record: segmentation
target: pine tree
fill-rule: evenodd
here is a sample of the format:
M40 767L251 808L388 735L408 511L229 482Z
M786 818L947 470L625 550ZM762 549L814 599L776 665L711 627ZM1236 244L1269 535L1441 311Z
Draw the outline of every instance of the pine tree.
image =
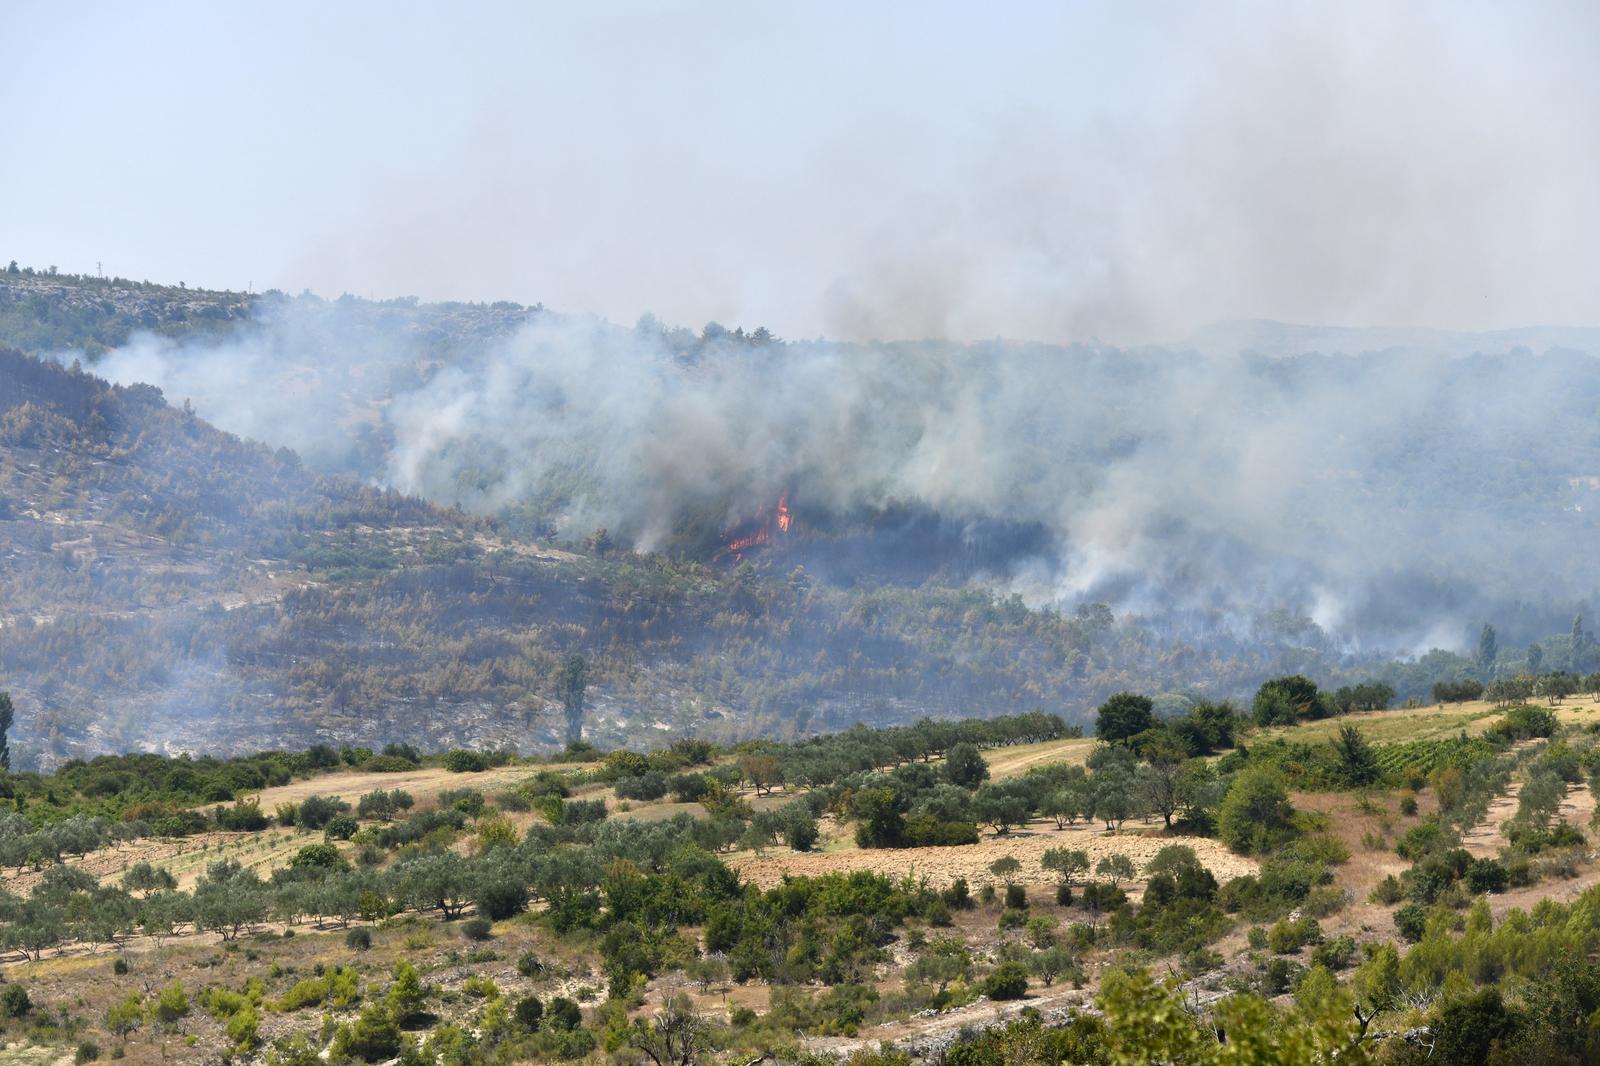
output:
M1498 654L1497 637L1494 627L1486 623L1481 631L1477 657L1479 669L1485 681L1489 680L1492 676Z
M0 691L0 772L9 772L11 765L11 756L9 747L8 734L14 720L14 707L9 693Z

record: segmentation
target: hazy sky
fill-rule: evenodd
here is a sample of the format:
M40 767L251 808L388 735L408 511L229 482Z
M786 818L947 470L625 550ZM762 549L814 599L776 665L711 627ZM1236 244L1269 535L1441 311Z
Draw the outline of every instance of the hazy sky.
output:
M7 83L0 132L0 258L207 286L536 302L630 322L646 310L672 323L766 324L785 337L1015 336L1054 340L1161 340L1227 317L1467 328L1600 322L1600 9L1591 4L672 4L22 4L0 7L0 65Z

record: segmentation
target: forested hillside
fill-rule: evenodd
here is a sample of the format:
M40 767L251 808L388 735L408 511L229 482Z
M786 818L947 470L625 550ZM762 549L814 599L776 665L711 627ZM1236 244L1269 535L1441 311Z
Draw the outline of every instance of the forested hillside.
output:
M1202 697L1241 696L1269 676L1303 671L1343 683L1382 675L1402 698L1430 695L1436 681L1594 668L1594 642L1564 633L1525 654L1508 639L1491 660L1439 651L1397 662L1383 644L1341 638L1292 605L1271 607L1270 588L1241 588L1241 601L1194 601L1182 582L1112 583L1107 602L1022 599L1031 570L1056 548L1050 529L1035 521L954 517L915 502L855 510L780 491L730 513L727 500L672 510L653 551L623 533L585 527L579 536L550 521L569 496L527 493L469 512L379 488L382 458L402 443L368 417L404 389L485 358L486 346L547 314L537 307L266 297L21 272L0 274L0 337L41 353L75 349L87 358L140 337L269 336L249 357L272 381L233 394L261 420L304 407L351 447L317 462L216 430L188 401L145 385L112 386L78 366L13 350L0 357L0 679L17 697L16 749L22 762L141 747L238 751L315 742L465 744L532 750L566 740L559 678L572 655L586 663L585 732L601 742L804 735L861 721L886 725L930 713L986 716L1044 710L1077 722L1106 695L1130 686L1159 692L1164 709L1180 711ZM773 360L785 349L762 331L660 331L684 375L702 374L717 359ZM520 453L486 448L483 435L444 449L464 498L482 505ZM1549 607L1512 604L1494 619L1511 634L1547 631ZM265 329L260 318L293 307L293 329ZM1540 503L1543 523L1582 524ZM572 466L563 484L581 487L587 466ZM1445 590L1468 608L1471 590Z
M811 580L803 567L773 567L771 557L705 563L605 548L575 552L514 537L492 522L308 470L293 456L223 434L147 387L113 387L85 373L9 352L0 355L0 586L3 590L0 671L20 707L15 739L23 760L142 746L233 751L327 739L534 747L561 741L556 678L565 655L580 653L590 661L589 733L604 740L645 728L665 742L679 736L793 736L863 720L887 723L932 712L986 715L1044 708L1074 717L1097 696L1145 677L1229 693L1264 675L1336 658L1330 649L1220 641L1205 653L1098 610L1061 617L975 587L840 588Z

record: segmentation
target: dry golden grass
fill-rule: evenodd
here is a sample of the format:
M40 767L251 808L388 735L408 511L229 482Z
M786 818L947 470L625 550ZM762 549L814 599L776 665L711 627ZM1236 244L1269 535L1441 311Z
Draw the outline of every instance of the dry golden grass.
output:
M1401 709L1362 713L1302 723L1294 726L1267 728L1252 734L1252 739L1273 738L1307 742L1318 742L1332 739L1344 724L1357 725L1371 743L1394 743L1451 736L1463 731L1475 736L1487 730L1504 711L1489 702L1480 700L1455 704L1433 705L1409 710ZM1590 696L1571 697L1551 708L1562 723L1581 725L1600 722L1600 702Z
M1052 820L1039 820L1003 836L987 834L976 845L890 849L859 849L833 836L827 849L800 854L784 848L767 849L763 856L741 851L724 860L744 877L765 888L780 883L784 877L865 870L897 877L925 878L938 888L964 877L972 887L1000 881L989 870L989 865L1005 855L1015 857L1023 866L1013 880L1026 885L1055 885L1057 877L1040 866L1040 858L1047 849L1062 847L1086 850L1092 864L1109 855L1127 855L1139 870L1163 847L1175 843L1193 848L1200 860L1222 881L1258 870L1257 864L1250 859L1234 855L1215 839L1155 833L1152 827L1130 825L1117 834L1105 833L1100 827L1082 823L1059 831Z

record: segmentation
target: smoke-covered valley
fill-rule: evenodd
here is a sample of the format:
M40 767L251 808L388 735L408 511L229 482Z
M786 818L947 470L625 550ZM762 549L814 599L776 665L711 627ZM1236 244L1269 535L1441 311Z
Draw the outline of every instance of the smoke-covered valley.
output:
M254 302L252 317L220 331L140 333L88 363L114 382L149 382L224 429L298 451L313 466L501 518L527 534L576 544L602 527L619 546L712 560L752 530L778 566L800 565L822 581L978 582L1066 612L1096 602L1175 634L1249 636L1302 619L1347 649L1400 654L1466 646L1486 619L1527 640L1568 622L1599 585L1590 546L1600 497L1600 337L1592 330L1527 330L1483 335L1314 329L1253 322L1212 328L1183 344L1132 349L1009 342L785 343L758 332L669 329L648 316L633 328L516 305L438 305L269 295ZM780 498L793 518L772 532Z

